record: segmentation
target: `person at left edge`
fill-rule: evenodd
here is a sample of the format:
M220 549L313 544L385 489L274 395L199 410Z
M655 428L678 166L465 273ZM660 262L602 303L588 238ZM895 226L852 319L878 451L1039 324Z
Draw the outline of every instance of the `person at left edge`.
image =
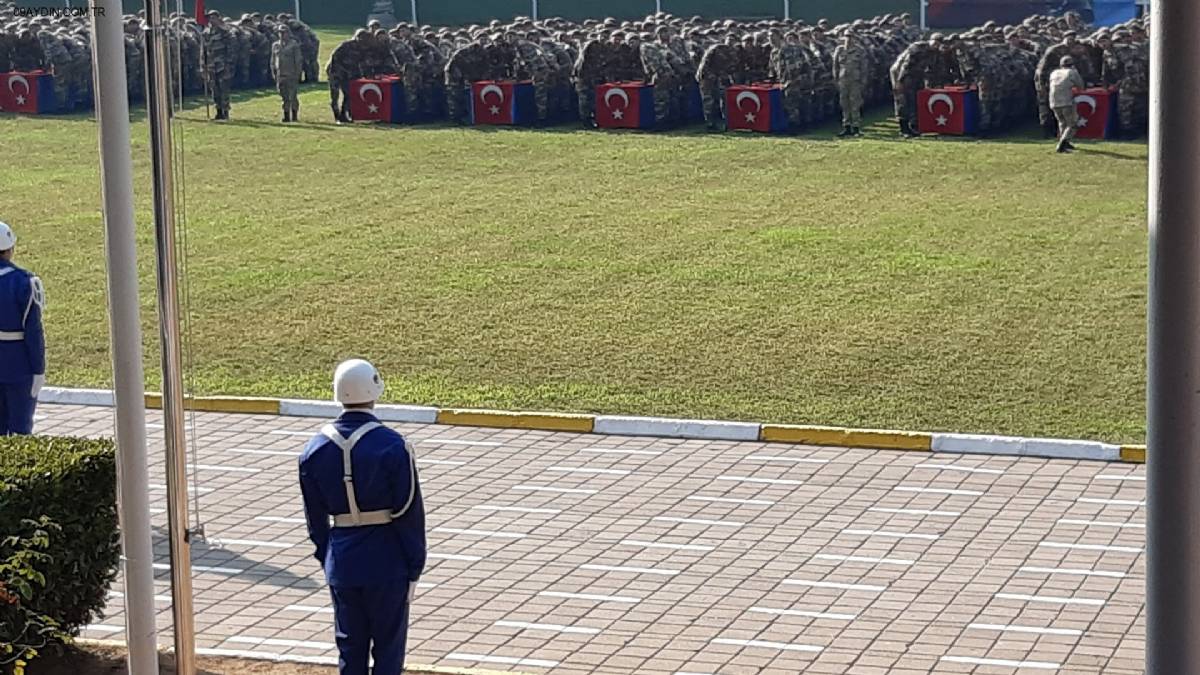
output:
M375 367L365 360L355 359L340 363L334 374L334 397L343 407L343 413L308 443L299 461L299 475L309 536L316 548L315 557L322 563L333 600L336 642L339 652L340 675L367 675L369 655L374 657L373 675L400 675L403 671L410 604L426 561L425 514L414 457L405 439L397 432L382 425L373 413L374 406L385 386Z
M44 291L40 278L12 263L15 251L16 237L10 226L0 221L0 436L32 433L33 419L38 397L45 380L45 346L41 315L44 304Z

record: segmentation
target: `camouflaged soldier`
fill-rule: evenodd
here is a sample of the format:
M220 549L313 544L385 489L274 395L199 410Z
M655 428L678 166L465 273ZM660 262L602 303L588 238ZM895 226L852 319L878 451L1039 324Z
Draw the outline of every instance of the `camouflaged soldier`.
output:
M662 46L647 39L639 45L642 67L645 73L645 81L654 86L653 96L654 100L656 126L664 126L672 120L672 101L675 95L673 89L677 86L675 73L666 54L666 49Z
M444 84L447 110L451 121L460 124L465 123L466 102L469 98L470 87L473 82L489 79L492 71L488 49L482 41L477 39L456 50L447 62L444 69Z
M69 85L70 95L69 108L82 107L88 107L91 101L90 80L91 67L90 46L86 41L79 39L78 35L70 33L66 28L60 28L58 33L64 47L68 51L70 58L69 75L70 81Z
M1120 74L1116 81L1117 93L1118 123L1122 135L1127 138L1133 138L1145 133L1148 125L1148 106L1150 63L1149 46L1145 41L1136 43L1116 45L1116 58L1120 63Z
M546 122L549 116L548 91L550 84L549 68L541 50L533 41L538 37L533 33L517 34L513 44L516 54L516 60L514 64L517 80L530 80L533 84L536 109L539 122Z
M47 59L42 46L32 29L24 28L16 36L10 52L10 59L13 70L24 72L47 68Z
M350 122L349 109L350 85L353 80L362 76L362 59L370 36L366 29L358 29L351 39L345 40L333 50L326 68L326 75L330 92L331 108L336 123Z
M812 120L809 102L812 90L812 79L807 67L804 49L797 43L787 43L779 30L773 29L768 36L772 47L769 64L770 78L783 86L783 103L791 129L797 130Z
M286 24L300 43L305 65L305 69L303 81L307 83L314 83L319 81L319 72L320 68L319 57L320 42L314 31L306 24L285 13L278 16L280 22Z
M245 14L240 22L249 47L249 72L248 85L254 87L260 87L272 82L272 63L273 41L264 36L258 29L252 17Z
M421 109L419 97L422 92L422 76L418 59L408 40L411 35L411 28L406 23L400 23L389 32L389 45L393 60L403 83L404 88L406 111L411 115L417 115Z
M418 93L418 100L421 106L421 113L429 117L433 117L439 114L444 96L443 88L445 65L446 61L442 52L432 41L414 32L408 39L409 44L417 58L420 86Z
M537 43L547 64L549 85L548 96L548 117L556 119L560 119L572 116L575 112L576 104L571 99L574 94L571 78L573 60L568 50L560 43L548 35L540 35L540 42Z
M574 64L573 76L580 118L585 127L595 127L595 104L596 98L595 89L598 85L606 83L606 73L608 69L608 61L611 55L610 42L599 36L584 43Z
M304 66L303 55L300 45L287 26L281 25L277 27L278 40L271 46L270 66L271 74L281 97L284 123L298 121L298 89Z
M802 31L800 35L802 44L809 48L811 53L815 56L819 66L814 72L814 105L820 113L819 118L823 120L832 116L838 111L838 91L833 69L833 50L827 40L825 31L820 28L820 21L817 28Z
M54 76L54 92L56 104L66 109L71 109L71 91L73 63L70 53L64 45L62 39L49 30L37 30L36 37L45 56L45 63L49 66L49 70Z
M208 24L204 32L206 76L216 110L215 120L229 120L230 106L230 93L235 72L237 55L234 51L236 44L233 36L219 13L215 10L207 12Z
M141 101L144 97L144 48L140 31L131 34L127 31L124 37L124 42L126 63L127 85L130 101Z
M835 51L833 57L834 64L833 72L839 95L839 105L842 111L843 130L837 136L844 137L861 134L863 97L865 86L864 78L868 67L866 52L861 46L856 35L848 31L843 35L841 44Z

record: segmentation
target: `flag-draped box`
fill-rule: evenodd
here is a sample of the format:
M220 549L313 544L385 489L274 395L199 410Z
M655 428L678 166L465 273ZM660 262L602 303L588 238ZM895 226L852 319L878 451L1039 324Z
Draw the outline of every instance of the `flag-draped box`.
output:
M979 103L977 90L971 87L954 86L953 87L922 89L918 91L917 98L918 130L922 133L932 133L946 135L971 135L977 132Z
M595 113L597 126L604 128L622 128L651 129L655 126L654 87L643 82L618 82L599 85L596 89Z
M40 70L25 72L14 72L0 73L0 110L15 113L38 114L52 113L58 111L58 103L55 98L55 93L53 76Z
M531 125L538 119L533 84L528 81L479 81L472 84L471 107L472 124L477 125Z
M1074 100L1079 119L1076 136L1080 138L1099 139L1111 138L1117 131L1117 93L1104 88L1090 88L1077 91Z
M787 131L787 116L783 104L782 85L771 83L756 83L748 85L732 85L726 88L726 121L728 130L749 130L768 133L775 133Z
M396 123L405 120L405 98L403 94L403 87L399 78L386 76L374 78L364 78L352 80L350 86L350 112L354 121L374 121Z

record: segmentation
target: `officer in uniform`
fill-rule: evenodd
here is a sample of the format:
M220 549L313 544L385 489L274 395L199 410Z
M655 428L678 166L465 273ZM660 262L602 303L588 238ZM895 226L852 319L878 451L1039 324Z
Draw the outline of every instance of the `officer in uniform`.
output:
M8 224L0 222L0 436L32 433L33 419L38 396L45 380L44 336L41 319L44 302L44 292L40 279L12 263L17 238Z
M343 675L368 675L368 655L374 657L374 675L400 675L403 669L410 603L426 561L425 516L414 456L402 435L382 425L372 412L385 386L375 367L365 360L353 359L339 364L334 375L334 397L343 407L343 413L310 441L299 459L299 474L309 535L316 548L316 558L322 563L333 598L336 642L340 653L339 672Z

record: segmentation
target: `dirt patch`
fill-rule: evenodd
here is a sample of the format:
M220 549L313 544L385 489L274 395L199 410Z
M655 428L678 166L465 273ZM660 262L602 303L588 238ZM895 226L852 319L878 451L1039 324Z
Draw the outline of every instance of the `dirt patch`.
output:
M60 654L47 654L31 663L27 670L28 675L127 675L124 648L114 646L78 645L66 649ZM219 657L198 657L198 675L328 675L338 672L335 667ZM175 675L173 654L160 653L159 658L159 675Z

